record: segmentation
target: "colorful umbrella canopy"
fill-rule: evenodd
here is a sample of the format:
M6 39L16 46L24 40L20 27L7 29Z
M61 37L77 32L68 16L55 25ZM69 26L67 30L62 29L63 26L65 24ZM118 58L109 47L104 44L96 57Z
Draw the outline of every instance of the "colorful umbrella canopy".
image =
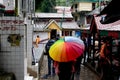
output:
M83 45L83 49L84 47L84 42L80 39L76 37L68 36L67 36L63 38L66 42L75 42L81 45Z
M59 40L58 40L50 47L49 54L52 59L59 62L66 62L74 60L83 54L84 50L84 44L82 40L78 38L74 37L67 36L69 37L65 37Z

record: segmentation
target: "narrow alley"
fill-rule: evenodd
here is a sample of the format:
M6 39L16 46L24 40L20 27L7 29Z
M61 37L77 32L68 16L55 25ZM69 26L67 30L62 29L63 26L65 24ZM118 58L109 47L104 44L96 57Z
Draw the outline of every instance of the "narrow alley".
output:
M93 72L88 68L83 65L81 65L81 71L80 76L75 76L74 80L99 80L99 77ZM47 56L44 56L44 57L41 69L40 74L41 75L40 78L40 80L58 80L58 76L57 75L55 76L51 76L47 78L49 79L42 79L41 77L44 76L46 73L47 75Z

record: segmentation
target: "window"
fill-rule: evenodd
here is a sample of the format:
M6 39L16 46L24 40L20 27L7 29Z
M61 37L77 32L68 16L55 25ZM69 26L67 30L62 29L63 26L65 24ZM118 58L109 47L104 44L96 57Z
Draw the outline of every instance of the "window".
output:
M72 36L72 31L62 31L62 36Z

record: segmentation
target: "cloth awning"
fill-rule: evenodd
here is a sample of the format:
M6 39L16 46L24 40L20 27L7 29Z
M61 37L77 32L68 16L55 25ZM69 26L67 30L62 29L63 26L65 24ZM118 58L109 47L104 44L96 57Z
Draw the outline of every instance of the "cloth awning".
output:
M120 32L118 31L109 31L101 30L100 33L101 36L112 36L112 37L117 39L120 38L120 34L119 36Z

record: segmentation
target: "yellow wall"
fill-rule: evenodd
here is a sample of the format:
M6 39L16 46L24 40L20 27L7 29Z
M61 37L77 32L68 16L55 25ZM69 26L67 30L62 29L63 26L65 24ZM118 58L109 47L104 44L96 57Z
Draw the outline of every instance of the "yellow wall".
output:
M47 28L52 29L56 29L57 31L61 31L58 25L57 26L55 22L51 23L53 24L49 24L51 25Z
M59 32L61 31L61 30L58 25L54 22L52 23L48 26L48 29L52 30L50 29L56 29L58 33ZM49 31L48 33L49 38L50 40L50 35L51 35Z

